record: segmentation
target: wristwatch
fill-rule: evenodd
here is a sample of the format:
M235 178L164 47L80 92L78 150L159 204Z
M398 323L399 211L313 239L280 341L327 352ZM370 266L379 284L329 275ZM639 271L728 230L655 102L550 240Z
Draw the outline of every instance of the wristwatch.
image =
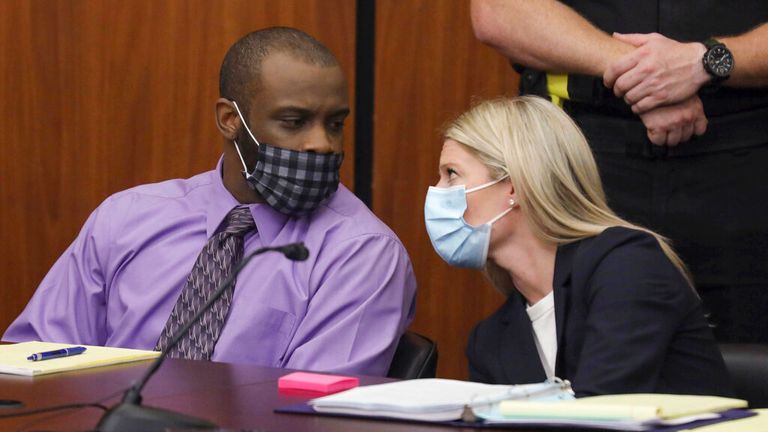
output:
M735 64L733 56L730 50L721 42L715 39L711 38L702 42L708 48L702 59L704 69L712 78L710 85L716 85L729 78Z

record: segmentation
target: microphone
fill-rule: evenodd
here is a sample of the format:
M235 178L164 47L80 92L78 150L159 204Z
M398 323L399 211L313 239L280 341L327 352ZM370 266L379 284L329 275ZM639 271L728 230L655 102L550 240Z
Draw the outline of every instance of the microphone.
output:
M309 250L305 247L303 243L299 242L285 245L280 247L283 254L289 259L295 261L303 261L307 259L309 255Z
M217 300L223 295L249 261L256 256L268 252L280 252L287 258L294 261L305 261L309 255L309 251L302 242L297 242L280 246L259 248L244 257L227 278L213 293L206 302L171 338L165 351L156 359L145 373L125 394L120 404L109 410L100 420L96 429L102 432L120 432L127 431L162 432L168 429L199 430L210 430L218 427L209 421L162 409L142 406L141 392L149 380L156 372L167 357L167 353L178 344L181 339L212 305Z

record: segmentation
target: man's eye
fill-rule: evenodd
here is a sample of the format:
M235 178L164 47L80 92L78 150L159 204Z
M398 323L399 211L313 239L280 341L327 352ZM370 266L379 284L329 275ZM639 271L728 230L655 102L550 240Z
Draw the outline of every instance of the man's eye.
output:
M281 119L281 123L286 127L292 129L297 129L303 127L306 122L306 120L302 118L283 118L285 119Z
M344 126L344 121L342 120L340 121L335 121L331 122L329 128L333 131L339 131L343 130Z

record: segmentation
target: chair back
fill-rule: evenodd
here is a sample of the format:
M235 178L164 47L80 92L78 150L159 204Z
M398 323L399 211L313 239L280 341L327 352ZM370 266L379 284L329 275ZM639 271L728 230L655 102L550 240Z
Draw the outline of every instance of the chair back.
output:
M388 373L388 377L401 379L434 378L436 375L437 359L438 356L436 344L428 338L414 332L407 331L401 336Z
M719 347L728 370L736 397L747 400L750 408L768 408L768 345L760 344L730 344L722 343Z

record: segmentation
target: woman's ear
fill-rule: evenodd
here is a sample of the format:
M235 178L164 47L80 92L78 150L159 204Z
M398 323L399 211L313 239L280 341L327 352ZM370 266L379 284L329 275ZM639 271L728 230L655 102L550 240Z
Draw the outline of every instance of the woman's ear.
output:
M518 206L518 196L514 187L510 182L509 188L509 192L507 196L508 202L509 202L509 206L514 208Z
M219 131L226 140L233 141L237 138L237 131L239 130L241 120L232 102L225 98L218 98L215 104L216 124Z

